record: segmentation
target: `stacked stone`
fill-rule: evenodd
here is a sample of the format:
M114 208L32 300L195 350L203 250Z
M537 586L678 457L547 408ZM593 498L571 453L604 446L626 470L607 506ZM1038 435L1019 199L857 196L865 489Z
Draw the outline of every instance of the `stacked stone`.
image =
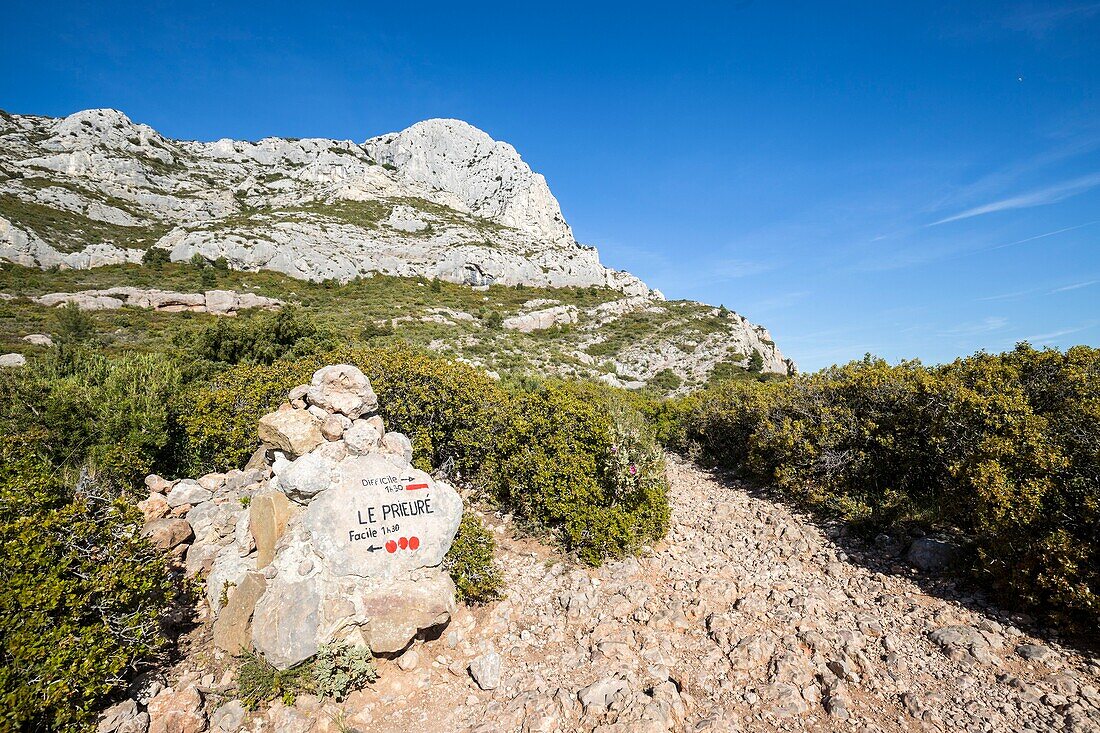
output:
M378 401L367 377L353 365L334 365L317 370L310 384L291 389L287 402L258 421L261 446L245 469L171 482L154 475L146 480L151 496L139 504L146 516L145 535L183 567L187 575L204 577L215 646L230 653L254 648L280 669L310 659L322 645L337 642L368 646L377 654L400 655L421 631L447 624L454 610L454 584L441 564L461 521L462 501L453 488L412 467L412 445L404 434L387 431L377 411Z

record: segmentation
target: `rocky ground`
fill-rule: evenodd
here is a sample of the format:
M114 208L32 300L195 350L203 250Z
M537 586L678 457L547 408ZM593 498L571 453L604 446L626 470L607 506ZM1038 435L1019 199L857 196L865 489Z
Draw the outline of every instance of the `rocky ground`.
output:
M1100 731L1100 660L1020 630L1020 621L904 565L886 542L864 546L834 528L823 528L778 503L670 458L672 525L667 540L644 555L595 569L574 566L535 541L516 536L507 518L486 516L499 538L508 597L500 602L460 611L439 638L419 643L396 660L380 660L381 680L338 704L303 695L291 707L278 702L266 710L245 714L233 700L232 663L210 651L205 630L196 630L189 655L169 674L176 724L154 714L150 731L200 730L208 716L211 730L284 731L638 731Z

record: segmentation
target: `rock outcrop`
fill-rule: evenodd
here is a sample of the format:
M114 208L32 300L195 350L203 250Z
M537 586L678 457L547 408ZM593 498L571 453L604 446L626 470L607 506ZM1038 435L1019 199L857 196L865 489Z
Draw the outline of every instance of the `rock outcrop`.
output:
M458 120L427 120L402 131L358 143L325 139L194 142L169 139L113 109L92 109L56 118L0 113L0 259L30 266L80 268L139 261L150 246L168 251L172 260L185 262L197 254L211 260L223 257L234 270L274 270L302 279L344 281L374 273L435 278L473 285L602 286L641 296L651 291L636 277L601 266L595 249L577 244L544 178L531 170L512 146ZM48 220L36 215L45 209L52 213Z
M236 315L239 311L254 308L274 311L284 304L278 299L226 290L212 290L199 293L185 293L123 286L108 289L50 293L30 298L33 302L52 307L72 303L82 310L111 310L129 306L167 312L198 312L219 315ZM35 335L37 345L53 345L42 342L43 336Z

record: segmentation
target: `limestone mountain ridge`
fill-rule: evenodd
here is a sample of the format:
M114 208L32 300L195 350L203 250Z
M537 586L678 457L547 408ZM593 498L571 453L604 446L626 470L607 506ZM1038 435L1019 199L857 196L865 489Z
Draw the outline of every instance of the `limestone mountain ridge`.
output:
M357 143L348 140L267 138L254 142L226 139L209 142L174 140L114 109L90 109L59 118L0 112L0 261L38 268L86 269L125 263L139 264L149 249L164 250L173 262L188 262L197 256L243 272L274 271L301 280L346 282L378 274L433 279L477 287L496 285L544 288L598 288L622 294L593 317L538 313L533 325L515 324L520 331L575 323L580 330L602 329L613 320L657 318L665 297L632 274L603 266L595 248L578 243L544 177L530 168L513 147L458 119L431 119ZM677 324L663 323L660 334L624 346L622 381L644 380L667 367L684 379L704 379L720 362L748 363L753 352L761 354L764 372L788 373L795 368L779 351L767 330L738 315L687 340L668 337L684 319L710 323L713 308L700 303L667 311Z

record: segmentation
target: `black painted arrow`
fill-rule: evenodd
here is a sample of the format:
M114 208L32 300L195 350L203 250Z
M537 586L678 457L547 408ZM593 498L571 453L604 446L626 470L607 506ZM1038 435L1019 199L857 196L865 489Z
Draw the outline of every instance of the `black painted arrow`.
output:
M384 549L382 548L384 547L371 545L367 548L366 549L371 552L373 552L378 551Z

